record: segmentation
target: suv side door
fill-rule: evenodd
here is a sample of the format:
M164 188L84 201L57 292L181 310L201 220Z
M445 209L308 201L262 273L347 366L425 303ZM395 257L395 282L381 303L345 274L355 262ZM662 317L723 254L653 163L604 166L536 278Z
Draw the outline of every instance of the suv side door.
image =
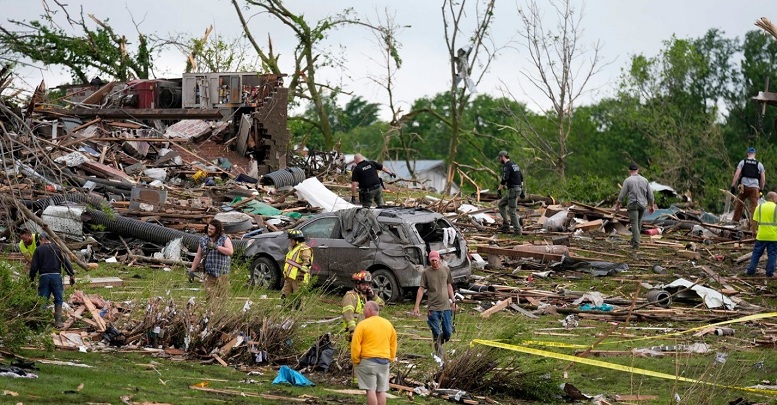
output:
M324 282L330 275L328 268L329 257L331 253L331 241L336 233L339 233L339 221L337 217L328 216L314 219L306 223L299 228L305 236L306 242L313 250L313 261L311 275L317 277L319 282Z
M317 219L306 224L301 228L306 236L314 245L310 245L314 250L314 255L318 255L320 251L322 256L314 256L314 261L319 267L318 271L313 273L319 277L319 282L323 282L327 278L337 277L335 282L339 285L352 286L351 277L353 273L366 269L363 262L373 256L376 249L373 240L366 246L357 246L350 243L341 236L339 218L334 216Z

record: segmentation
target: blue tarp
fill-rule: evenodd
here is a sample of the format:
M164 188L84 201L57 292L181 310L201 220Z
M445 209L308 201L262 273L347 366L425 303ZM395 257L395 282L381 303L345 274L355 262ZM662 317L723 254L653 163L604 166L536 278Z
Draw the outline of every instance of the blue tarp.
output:
M312 386L316 385L313 383L297 371L292 369L284 365L279 369L278 376L273 380L272 384L288 384L296 386Z

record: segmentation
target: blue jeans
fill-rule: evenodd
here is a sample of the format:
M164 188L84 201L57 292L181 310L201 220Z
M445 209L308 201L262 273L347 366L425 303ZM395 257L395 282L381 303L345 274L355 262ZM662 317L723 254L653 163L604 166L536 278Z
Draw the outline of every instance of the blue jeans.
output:
M452 310L436 311L429 310L428 313L427 322L430 327L433 334L433 339L436 343L441 336L440 343L444 343L449 340L453 332L452 317ZM442 323L442 331L440 328L440 323Z
M39 276L38 296L45 297L47 301L52 293L54 297L54 305L61 305L63 302L63 283L61 275L58 273L47 273Z
M756 240L754 246L750 263L747 269L747 275L754 275L756 271L759 261L765 249L767 253L766 276L773 277L775 270L775 266L777 263L777 241L764 241Z

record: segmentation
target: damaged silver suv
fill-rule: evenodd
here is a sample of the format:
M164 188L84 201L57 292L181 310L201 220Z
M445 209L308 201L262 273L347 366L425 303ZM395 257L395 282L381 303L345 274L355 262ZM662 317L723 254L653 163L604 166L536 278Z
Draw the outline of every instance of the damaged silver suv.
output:
M426 209L410 208L388 208L374 209L354 208L318 215L295 227L304 233L307 243L314 250L312 274L320 285L331 281L336 286L352 287L351 275L361 270L367 270L372 273L374 290L386 301L398 301L407 290L419 287L421 271L428 264L427 257L430 250L437 250L451 270L454 283L465 282L472 270L466 243L461 233L441 214ZM253 285L277 289L283 285L281 270L289 244L286 231L255 235L249 239L245 254L252 259L250 279Z

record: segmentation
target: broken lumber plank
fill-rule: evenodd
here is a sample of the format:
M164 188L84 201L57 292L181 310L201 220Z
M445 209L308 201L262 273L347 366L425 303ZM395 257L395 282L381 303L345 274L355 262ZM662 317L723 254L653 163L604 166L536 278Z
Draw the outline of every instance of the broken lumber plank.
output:
M478 253L492 254L520 258L532 258L547 261L561 261L563 254L561 254L561 249L556 249L556 246L541 247L538 248L529 244L527 249L521 245L512 249L495 247L480 247L477 249ZM557 251L560 253L555 253Z
M697 252L686 250L678 250L676 252L678 256L688 259L696 260L700 260L701 257L699 253Z
M138 109L108 108L93 109L87 108L52 108L44 111L48 114L67 116L77 116L83 118L100 117L104 119L206 119L216 119L220 120L224 118L222 113L217 109Z
M736 257L735 263L739 264L743 262L748 261L751 259L752 255L752 251L751 251L737 258Z
M223 356L229 353L229 352L232 348L238 344L238 340L242 338L240 336L236 336L219 349L219 355Z
M659 396L655 395L639 395L641 394L633 395L624 395L616 394L615 396L615 400L618 401L636 401L657 400Z
M514 303L511 303L509 306L510 308L523 315L532 319L536 319L539 317L532 313L522 308Z
M189 389L219 394L236 395L234 396L248 397L261 398L271 400L282 401L303 402L301 403L311 402L310 397L306 398L289 397L267 394L256 393L225 389L215 389L193 385L189 385Z
M92 174L104 177L109 177L120 181L127 184L134 185L138 183L133 178L122 171L100 163L92 161L88 161L80 164L78 167Z
M479 253L499 255L510 257L523 258L532 258L544 261L561 261L564 256L569 256L576 260L587 261L597 261L601 259L570 256L568 250L566 246L550 245L546 246L524 245L518 245L511 249L505 248L486 246L478 247L477 252Z
M229 367L229 366L219 355L214 353L214 354L210 355L220 364L225 367Z
M584 222L584 223L577 224L575 225L575 229L580 229L587 232L588 231L592 231L600 229L603 225L603 220L601 219L596 219L596 220Z
M504 300L497 303L497 304L490 308L486 310L480 314L481 318L487 318L491 316L493 314L504 309L509 306L512 302L512 298L508 298Z
M158 137L154 138L150 137L137 137L137 138L122 136L124 137L103 137L91 138L87 141L100 142L126 142L130 141L139 142L161 142L165 143L172 142L190 142L190 139L180 138L168 138Z
M104 96L111 92L112 88L119 82L109 82L101 87L96 91L81 101L80 105L100 105L102 100Z
M82 282L85 281L89 283L89 286L104 287L120 287L124 285L123 280L118 277L86 277L76 279ZM67 288L70 283L70 276L63 276L63 282Z
M96 325L96 329L101 332L103 332L106 330L106 326L105 322L101 316L99 312L87 294L83 294L84 299L84 303L92 316L93 320Z
M574 253L581 252L609 257L622 258L626 258L626 256L624 255L612 253L596 251L588 250L580 248L574 248L570 247L569 249L570 253Z

